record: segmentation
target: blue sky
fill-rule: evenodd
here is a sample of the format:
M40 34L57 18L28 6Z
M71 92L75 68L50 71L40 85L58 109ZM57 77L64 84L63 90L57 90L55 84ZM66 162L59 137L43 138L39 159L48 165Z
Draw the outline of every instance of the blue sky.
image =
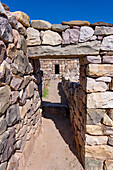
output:
M41 20L39 19L48 21L53 24L59 24L63 21L78 20L86 20L92 23L100 21L108 22L109 23L113 23L113 0L69 0L25 0L1 0L1 2L7 4L9 7L11 12L12 11L22 11L28 14L31 20L35 19L39 20Z

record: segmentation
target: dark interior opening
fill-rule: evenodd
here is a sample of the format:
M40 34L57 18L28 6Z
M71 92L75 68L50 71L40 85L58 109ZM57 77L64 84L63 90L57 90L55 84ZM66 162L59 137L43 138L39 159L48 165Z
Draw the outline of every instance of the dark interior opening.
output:
M55 74L59 74L59 64L55 64Z

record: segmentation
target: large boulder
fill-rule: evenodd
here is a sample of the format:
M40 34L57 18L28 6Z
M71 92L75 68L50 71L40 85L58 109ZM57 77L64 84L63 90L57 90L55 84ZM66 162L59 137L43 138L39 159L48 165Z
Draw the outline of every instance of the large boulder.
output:
M8 21L9 20L4 17L0 16L0 40L1 38L4 42L8 43L9 42L13 42L13 37L12 28Z
M39 31L33 28L29 27L28 29L27 27L27 46L40 45L41 44L40 35Z
M66 31L62 33L62 37L63 41L62 39L62 44L69 44L74 43L72 44L77 44L79 39L80 33L80 29L81 28L77 27L73 29L66 29Z
M11 102L10 98L11 92L10 88L7 84L6 86L0 87L0 115L4 113L9 106Z
M42 44L49 45L54 45L52 46L57 45L61 44L62 40L61 36L56 32L50 31L52 30L46 30L48 31L43 32L45 31L41 31L41 34Z
M27 54L29 58L35 58L49 56L49 57L56 56L60 56L60 58L63 57L73 57L89 55L97 55L99 54L100 46L100 41L93 41L89 42L81 43L77 45L71 45L63 47L61 46L54 46L56 47L48 46L40 46L28 47L27 50Z
M81 27L80 31L80 35L79 42L84 42L90 40L94 33L94 30L90 27L86 26L82 26L84 27Z
M51 25L48 21L40 20L31 20L31 25L33 28L41 30L42 28L42 30L46 30L51 29Z
M25 13L20 11L15 11L17 12L12 12L12 14L14 14L17 20L18 21L26 27L29 27L30 25L30 20L29 16Z

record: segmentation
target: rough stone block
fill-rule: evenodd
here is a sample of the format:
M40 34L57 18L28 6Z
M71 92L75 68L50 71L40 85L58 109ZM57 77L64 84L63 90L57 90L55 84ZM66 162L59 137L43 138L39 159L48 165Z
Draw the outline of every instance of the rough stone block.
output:
M80 29L81 28L77 27L74 29L66 29L66 31L62 33L62 37L63 41L62 39L62 44L72 44L70 43L74 44L78 44L78 42L80 34Z
M92 63L101 63L101 59L100 55L96 55L98 56L88 56L81 58L80 59L80 64L82 65Z
M0 170L6 170L8 162L3 162L5 163L1 163L0 166Z
M39 57L50 56L48 57L56 56L71 57L75 56L75 57L79 56L90 55L97 55L99 54L100 46L100 41L93 41L89 42L81 43L75 46L71 45L65 47L59 46L51 47L53 46L42 46L28 47L27 50L27 54L29 58L35 58L35 59Z
M4 116L3 115L0 119L0 135L5 132L7 128L7 124L6 120Z
M110 83L112 79L110 78L112 77L101 77L94 79L98 82L103 82Z
M86 145L85 148L86 157L90 157L103 160L109 159L113 159L113 147L106 145L91 146Z
M109 76L113 77L113 65L109 64L88 64L87 69L86 67L86 72L88 76L94 77Z
M109 35L111 36L104 37L101 45L101 50L106 51L113 51L113 35Z
M51 24L49 22L42 20L31 20L31 25L33 28L41 30L42 28L42 30L46 30L51 29Z
M16 103L19 98L19 92L17 91L12 91L11 97L12 95L11 100L12 105L13 104Z
M16 48L14 43L10 43L9 45L8 43L8 47L6 51L7 57L8 57L12 59L14 59L16 51Z
M12 14L14 14L17 20L18 21L26 27L29 27L30 25L30 20L29 16L25 13L20 11L15 11L17 12L12 12Z
M87 109L87 120L86 124L91 125L96 125L100 124L102 120L104 117L104 115L108 112L104 109Z
M27 57L24 55L23 51L19 50L20 51L16 51L14 62L14 67L16 67L12 69L12 70L14 74L17 74L20 75L18 74L22 75L26 73L27 74L31 73L32 72L32 68ZM12 64L11 66L13 66Z
M7 109L6 118L6 120L8 124L8 126L12 126L13 125L20 119L20 115L19 106L20 105L16 104L11 106Z
M27 95L27 90L26 89L22 89L20 92L19 100L20 98L19 103L19 105L24 105L26 103Z
M17 21L15 15L14 16L11 12L7 11L6 12L8 19L9 23L11 24L12 28L17 29L18 29Z
M3 62L6 49L6 47L3 41L0 40L0 64Z
M12 28L8 21L8 19L4 18L5 17L0 16L0 40L1 38L4 42L8 43L9 42L13 42L13 37Z
M85 135L86 139L86 144L91 146L96 145L107 145L108 137L106 136L92 136L87 134Z
M0 87L0 115L4 113L9 106L11 102L10 98L11 92L10 87L6 85L7 86Z
M95 136L99 135L103 135L103 126L101 125L86 125L86 133L90 134L91 135L97 135Z
M113 27L103 26L96 26L95 29L95 35L112 35L113 33Z
M102 121L102 123L107 126L113 127L113 122L111 118L106 114L105 113Z
M71 28L67 25L57 24L53 24L51 29L54 31L60 32L64 31L69 28Z
M49 30L45 31L41 31L41 34L42 44L47 45L52 45L53 46L61 44L62 40L61 36L56 32Z
M94 79L87 77L86 81L87 81L86 85L87 83L86 88L86 92L104 92L104 91L108 90L108 85L104 82L96 82L95 79Z
M23 106L21 106L19 107L20 113L21 118L23 119L28 111L31 109L31 101L29 100L27 100L25 105Z
M79 42L84 42L90 40L90 39L93 35L94 34L94 30L90 27L86 26L82 26L84 27L81 27L80 31L80 35Z
M68 25L72 27L73 26L90 26L90 23L87 21L83 21L73 20L75 21L70 21L66 22L64 21L60 24L67 25Z
M113 64L113 56L103 56L102 59L103 59L103 63L109 63Z
M34 95L34 83L32 82L30 82L27 87L26 89L27 91L27 97L30 98Z
M21 90L23 88L22 84L24 80L22 77L16 77L14 76L11 82L10 87L14 90Z
M103 161L94 159L92 158L85 158L85 169L88 170L93 170L91 169L98 170L103 170Z
M110 92L95 93L87 94L87 108L101 108L99 109L104 108L113 108L113 92L112 92L108 91Z
M29 46L40 45L41 43L40 35L39 31L33 28L29 28L31 27L27 28L27 46Z
M27 35L26 28L19 22L17 22L18 26L18 32L22 35L26 36Z

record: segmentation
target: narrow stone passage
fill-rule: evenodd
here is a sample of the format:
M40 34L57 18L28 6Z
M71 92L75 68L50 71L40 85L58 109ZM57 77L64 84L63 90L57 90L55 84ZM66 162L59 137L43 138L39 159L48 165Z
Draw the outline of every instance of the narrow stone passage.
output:
M56 81L51 81L49 88L48 86L49 91L49 95L47 99L42 99L46 101L43 102L43 107L48 107L48 109L45 109L44 116L42 119L42 124L43 130L42 128L42 133L37 139L35 143L34 149L29 159L25 170L83 170L83 169L75 155L74 144L74 137L73 132L69 118L66 114L66 104L63 99L59 95L59 81L55 80ZM52 106L55 104L57 107ZM51 107L52 109L49 108Z

